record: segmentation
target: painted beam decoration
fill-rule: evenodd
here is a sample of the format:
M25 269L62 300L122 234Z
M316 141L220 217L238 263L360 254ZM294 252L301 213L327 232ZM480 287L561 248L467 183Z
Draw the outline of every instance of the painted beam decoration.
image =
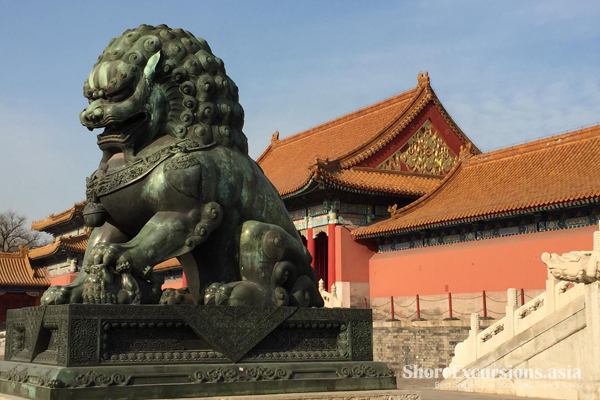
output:
M487 222L497 226L490 228L483 227L467 232L452 232L448 235L442 231L432 231L430 237L415 239L415 232L405 235L400 235L384 239L379 239L379 253L394 251L405 250L416 248L451 244L479 240L483 240L524 234L589 226L598 224L599 218L595 209L589 207L576 213L579 214L587 213L587 215L578 215L570 218L560 214L550 214L547 220L526 223L515 219L499 220L494 220ZM457 224L452 231L458 231L462 228L473 229L473 225L467 224Z

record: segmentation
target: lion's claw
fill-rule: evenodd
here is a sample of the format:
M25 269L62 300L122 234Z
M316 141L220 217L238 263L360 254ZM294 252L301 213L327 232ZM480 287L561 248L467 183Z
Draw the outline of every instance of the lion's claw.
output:
M131 265L128 261L124 260L120 260L116 265L115 270L118 274L123 274L128 273L132 270L132 266Z
M88 267L88 275L83 284L83 289L82 298L84 303L97 304L117 304L117 287L114 283L112 271L105 265L93 265Z

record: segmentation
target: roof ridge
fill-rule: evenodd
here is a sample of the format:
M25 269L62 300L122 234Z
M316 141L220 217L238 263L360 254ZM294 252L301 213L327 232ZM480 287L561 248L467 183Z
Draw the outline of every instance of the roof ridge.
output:
M481 151L469 137L460 127L454 120L450 115L437 95L431 86L431 90L433 93L432 100L438 109L444 119L450 126L455 132L463 142L467 142L471 144L471 153L481 153Z
M29 274L30 279L34 279L36 276L36 272L32 267L30 262L30 258L26 252L25 254L24 261L26 265L26 270Z
M499 149L473 156L470 158L469 165L482 164L488 162L500 160L507 158L530 153L569 144L578 141L582 141L592 139L600 134L600 124L547 137L524 143Z
M374 137L357 148L339 157L340 162L343 167L353 166L372 155L384 147L413 120L418 113L427 105L430 100L430 96L433 92L430 85L422 87L418 85L417 89L420 89L417 94L404 109L401 114L383 129Z
M69 209L61 212L60 212L57 214L52 213L48 215L44 218L40 220L32 221L32 225L35 224L42 222L43 222L52 218L55 218L59 216L66 215L71 212L72 212L72 208Z
M281 197L290 195L302 189L311 183L311 182L314 178L316 170L312 170L309 174L307 178L299 184L290 188L286 189L279 193Z
M65 237L59 237L58 241L59 240L63 239L63 241L70 240L77 240L83 238L89 238L89 234L87 234L84 230L84 232L79 234Z
M25 256L25 254L21 251L16 251L14 252L0 252L0 257L4 257L6 258L10 257L17 258L21 258Z
M264 157L268 154L273 147L275 147L276 142L272 141L271 141L265 150L256 158L255 162L258 164L260 164L260 163Z
M382 193L393 193L413 196L414 195L421 196L434 189L437 185L437 180L424 177L416 177L404 174L387 173L388 171L381 173L348 169L329 171L325 169L317 169L316 172L323 178L333 183L347 187L362 190L374 191ZM391 183L390 179L399 179L406 180L404 185L400 185ZM373 179L380 179L385 178L385 184L380 181L373 181ZM354 180L357 176L359 180ZM417 186L409 186L412 184Z
M391 170L381 169L370 167L366 167L353 165L349 168L343 168L340 170L350 170L358 172L378 173L392 175L400 175L408 177L417 178L422 178L434 180L443 180L444 176L440 175L426 174L409 171L405 171Z
M86 201L84 200L73 204L73 207L55 214L49 214L46 218L31 222L31 225L39 224L48 220L62 217L66 215L73 214L76 212L78 207L84 206Z
M272 147L275 148L294 142L310 135L341 124L347 122L371 112L389 107L402 100L405 100L416 92L418 92L419 86L413 88L401 93L358 109L331 120L315 126L282 139L271 142Z
M430 192L426 194L402 208L392 213L391 218L394 219L398 219L415 209L422 207L427 202L443 190L443 188L447 186L447 182L454 179L454 177L458 175L462 165L462 161L459 159L453 167L441 181L439 185ZM361 231L370 229L378 223L371 225L359 228L351 233L354 236L360 236ZM388 221L387 219L382 222Z
M36 254L41 252L42 250L47 249L53 249L53 251L55 251L61 246L62 242L61 243L61 238L58 238L58 239L50 243L43 246L37 247L30 250L30 254L32 258L36 258L37 256Z
M474 152L480 152L480 150L474 145L469 137L463 132L446 111L430 83L430 79L427 72L418 75L418 85L415 89L420 89L400 115L390 124L377 135L360 147L338 158L343 168L355 165L366 159L376 153L387 145L408 126L427 105L432 102L444 119L464 144L471 143Z

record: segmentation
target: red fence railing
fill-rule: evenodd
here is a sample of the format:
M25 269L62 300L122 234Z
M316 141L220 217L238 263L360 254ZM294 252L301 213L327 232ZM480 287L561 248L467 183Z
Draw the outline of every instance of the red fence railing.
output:
M487 314L490 313L502 315L504 313L495 312L488 307L488 300L497 303L506 303L508 300L498 300L488 296L485 290L480 295L466 298L453 296L451 292L442 298L436 299L430 299L422 298L418 293L413 301L407 304L399 304L392 295L389 300L382 304L375 305L371 304L372 309L378 311L374 317L375 320L385 320L396 321L398 317L415 321L425 321L427 316L432 317L442 317L446 315L445 320L458 320L454 314L467 316L472 313L459 312L453 304L453 301L474 300L481 299L482 309L476 312L484 319L494 319ZM448 309L444 311L438 311L424 310L421 305L421 302L433 303L447 301ZM522 306L525 302L525 292L522 288L520 294ZM363 298L364 308L368 308L368 303L367 298ZM416 310L408 315L413 306L415 305Z

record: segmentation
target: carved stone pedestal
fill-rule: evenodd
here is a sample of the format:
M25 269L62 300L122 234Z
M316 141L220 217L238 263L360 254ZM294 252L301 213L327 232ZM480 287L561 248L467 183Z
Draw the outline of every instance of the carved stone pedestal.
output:
M0 363L0 392L32 399L148 399L263 394L386 389L396 389L396 378L384 363L372 362L372 341L371 310L357 309L315 309L287 307L257 308L253 307L197 306L66 305L60 306L33 307L8 311L5 361Z

